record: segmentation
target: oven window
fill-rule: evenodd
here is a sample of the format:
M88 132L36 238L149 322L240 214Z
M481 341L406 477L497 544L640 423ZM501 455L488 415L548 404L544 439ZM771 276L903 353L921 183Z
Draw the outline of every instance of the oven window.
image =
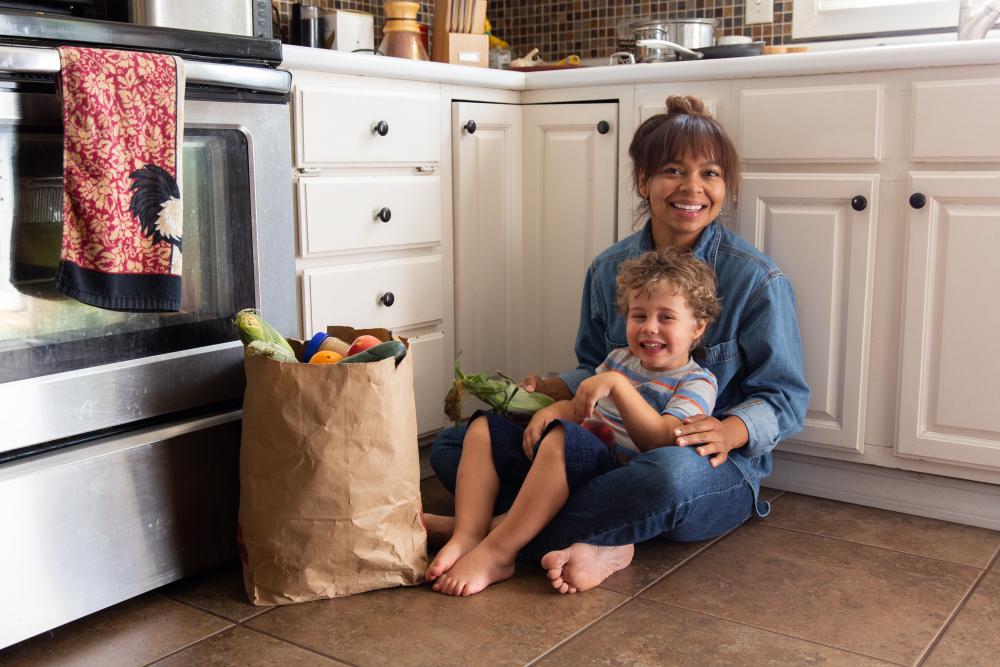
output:
M196 348L237 339L230 319L237 310L255 305L248 146L245 135L238 130L186 128L183 153L184 262L182 310L176 313L125 313L94 308L60 294L53 285L60 254L62 225L62 139L60 127L48 131L0 124L0 383Z

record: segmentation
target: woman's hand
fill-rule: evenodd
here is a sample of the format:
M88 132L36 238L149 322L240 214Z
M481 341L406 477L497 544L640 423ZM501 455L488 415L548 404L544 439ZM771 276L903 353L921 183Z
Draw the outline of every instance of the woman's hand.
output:
M544 377L534 374L530 374L523 379L520 384L521 388L529 392L539 392L549 396L556 400L567 400L572 398L572 394L566 384L562 380L555 376L548 376Z
M573 400L574 411L579 415L581 420L592 417L595 405L600 399L610 396L619 382L626 381L621 375L611 372L604 372L595 375L583 381L579 386Z
M681 426L675 429L675 445L680 446L700 445L694 449L701 456L708 457L712 467L718 467L727 461L729 452L744 445L748 441L749 435L745 425L739 417L731 416L722 421L708 415L695 415L684 419Z

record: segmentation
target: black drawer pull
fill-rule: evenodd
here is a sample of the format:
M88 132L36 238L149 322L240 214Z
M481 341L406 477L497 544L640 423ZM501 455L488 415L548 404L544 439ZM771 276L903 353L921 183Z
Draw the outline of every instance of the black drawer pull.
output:
M377 212L376 217L384 223L386 223L390 221L392 214L391 210L387 207L383 207Z
M474 120L470 120L463 126L467 133L472 134L476 133L477 125Z
M395 302L395 298L392 292L387 292L382 294L379 300L381 304L387 307L391 307Z
M920 193L915 193L910 196L909 201L910 206L915 209L920 209L924 207L926 203L926 198L924 194Z
M389 130L388 122L381 120L372 126L372 132L384 137L388 134Z
M597 129L598 133L602 134L607 134L610 130L610 124L604 120L600 120L597 125Z
M868 204L867 198L862 195L858 195L853 197L851 201L851 205L854 210L859 212L863 211L867 208Z

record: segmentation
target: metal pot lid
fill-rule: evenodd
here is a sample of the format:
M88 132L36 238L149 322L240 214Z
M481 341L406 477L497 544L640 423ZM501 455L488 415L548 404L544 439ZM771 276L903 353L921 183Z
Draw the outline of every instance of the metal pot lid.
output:
M629 29L632 30L648 28L653 28L671 25L698 24L704 24L717 26L718 20L714 18L691 18L669 19L658 19L647 18L628 23Z

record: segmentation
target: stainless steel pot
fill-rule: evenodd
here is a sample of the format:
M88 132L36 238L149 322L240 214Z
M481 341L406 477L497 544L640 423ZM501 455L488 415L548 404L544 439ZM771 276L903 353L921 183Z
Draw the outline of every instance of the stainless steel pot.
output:
M691 58L702 57L699 53L691 50L714 45L717 20L708 18L697 18L693 19L645 20L630 25L636 41L636 61L642 63L671 61L679 58L678 54Z

